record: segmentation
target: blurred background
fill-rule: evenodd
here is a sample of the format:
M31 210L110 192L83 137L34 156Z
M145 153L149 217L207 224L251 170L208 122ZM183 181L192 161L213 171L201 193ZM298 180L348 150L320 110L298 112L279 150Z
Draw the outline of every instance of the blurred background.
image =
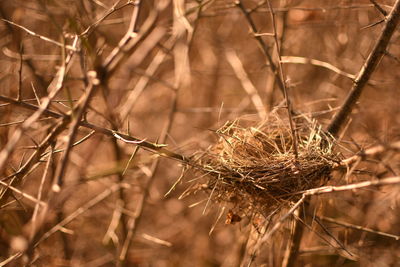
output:
M185 156L206 148L218 139L213 132L230 120L245 116L260 120L259 116L271 110L284 100L268 57L276 67L280 54L287 87L294 110L312 115L323 127L327 125L344 100L384 26L384 14L390 13L394 0L286 0L257 1L203 0L103 1L99 0L59 1L36 0L32 1L0 1L0 111L1 182L0 195L0 263L9 266L246 266L260 230L269 222L261 216L246 218L235 224L224 224L230 206L222 203L206 204L209 195L201 192L187 196L185 192L199 176L190 172L180 178L185 169L182 162L169 156L161 157L152 151L116 139L109 130L114 130ZM400 259L399 186L384 186L322 195L311 198L312 219L308 220L295 266L398 266ZM387 49L387 53L372 76L351 117L338 138L338 150L345 159L367 148L379 145L388 146L400 139L399 34L395 32ZM399 153L388 148L377 156L362 158L348 169L334 172L329 184L337 185L398 176L400 171ZM292 220L287 220L253 259L253 266L281 266L290 235ZM50 110L32 118L40 104Z

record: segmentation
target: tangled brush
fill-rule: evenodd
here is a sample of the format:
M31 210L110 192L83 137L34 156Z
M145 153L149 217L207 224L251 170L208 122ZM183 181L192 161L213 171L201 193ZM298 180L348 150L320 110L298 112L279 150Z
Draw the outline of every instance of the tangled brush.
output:
M206 150L196 154L192 158L200 172L206 177L206 181L198 187L209 192L209 200L232 203L232 208L236 213L250 215L253 211L266 215L277 209L284 207L300 198L302 191L323 185L329 178L333 167L339 160L339 156L333 151L333 138L325 133L315 121L305 116L298 116L294 119L296 127L296 132L298 147L298 154L296 159L293 136L287 118L280 116L276 112L269 115L268 119L255 126L251 126L248 121L240 119L227 123L216 132L219 138L216 144L212 145Z

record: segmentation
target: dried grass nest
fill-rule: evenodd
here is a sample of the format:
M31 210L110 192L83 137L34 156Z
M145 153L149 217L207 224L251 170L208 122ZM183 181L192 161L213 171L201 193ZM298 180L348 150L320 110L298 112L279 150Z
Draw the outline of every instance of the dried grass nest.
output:
M218 202L229 202L236 214L247 215L257 212L266 215L299 199L302 191L323 185L329 178L334 165L339 162L339 155L333 151L334 139L325 133L316 121L304 115L294 117L298 145L298 157L295 159L293 136L290 129L288 118L275 112L269 115L266 120L253 127L254 123L243 118L228 122L215 132L219 138L217 142L204 151L196 153L192 158L201 175L205 177L205 181L200 182L196 188L208 191L209 199Z

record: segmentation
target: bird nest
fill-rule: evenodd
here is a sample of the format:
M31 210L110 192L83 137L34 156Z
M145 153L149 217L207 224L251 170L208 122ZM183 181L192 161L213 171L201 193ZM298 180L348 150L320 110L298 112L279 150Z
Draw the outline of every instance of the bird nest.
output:
M333 149L333 138L325 133L315 121L305 116L298 116L294 118L297 141L297 157L295 150L295 143L288 119L273 113L264 121L257 125L244 119L240 119L228 122L215 132L219 138L217 142L204 151L195 154L192 158L196 168L206 178L195 188L208 191L210 201L231 203L232 210L239 214L252 215L254 211L266 215L299 199L302 191L320 186L328 180L334 166L340 159Z

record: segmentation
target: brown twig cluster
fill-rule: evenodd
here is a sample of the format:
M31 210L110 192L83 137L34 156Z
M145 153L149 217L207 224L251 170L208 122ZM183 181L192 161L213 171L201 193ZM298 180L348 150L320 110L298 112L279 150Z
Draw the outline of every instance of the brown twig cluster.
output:
M304 116L295 117L299 150L298 158L295 158L293 136L288 123L288 119L276 112L272 112L265 121L254 126L248 125L248 121L239 119L228 123L215 132L219 138L217 142L205 151L195 155L193 159L206 175L208 181L201 187L210 192L210 199L232 203L235 209L242 214L249 214L255 211L266 215L276 209L298 200L301 196L297 192L317 187L323 184L329 179L332 168L339 161L339 156L333 151L333 139L322 131L320 126L313 120Z
M140 266L144 265L291 266L315 265L342 266L349 261L358 261L360 265L375 264L395 265L399 259L398 240L400 165L400 149L396 90L399 46L396 28L400 20L400 0L344 4L315 1L242 0L228 1L198 0L134 1L30 1L28 6L19 0L0 3L0 233L0 266ZM189 147L194 142L204 144L204 129L217 128L221 121L229 121L215 133L217 140L208 149L192 154L198 147ZM188 165L200 175L187 192L178 185ZM194 203L222 203L219 214L198 215L205 206L193 208ZM176 198L194 190L207 192L179 202ZM229 224L240 222L238 227L222 227L219 219L224 216ZM242 116L249 113L258 115L257 121ZM241 218L255 213L260 215L247 221ZM300 114L297 109L313 114L312 118Z

